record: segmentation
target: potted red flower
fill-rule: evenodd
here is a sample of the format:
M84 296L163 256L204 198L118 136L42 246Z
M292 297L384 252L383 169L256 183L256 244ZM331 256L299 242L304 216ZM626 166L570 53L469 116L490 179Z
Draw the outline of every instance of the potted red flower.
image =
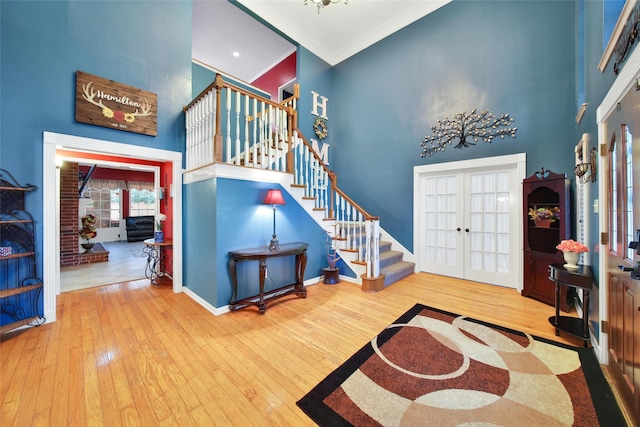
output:
M563 267L570 269L575 269L579 268L578 263L581 253L585 252L589 252L589 249L583 244L570 239L568 240L562 240L561 243L556 246L556 249L561 250L563 253L566 263Z

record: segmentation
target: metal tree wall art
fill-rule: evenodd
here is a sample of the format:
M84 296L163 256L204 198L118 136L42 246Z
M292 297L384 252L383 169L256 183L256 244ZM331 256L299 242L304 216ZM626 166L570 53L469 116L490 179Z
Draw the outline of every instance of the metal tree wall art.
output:
M475 109L469 114L466 112L456 114L450 118L446 116L443 120L437 119L437 125L431 126L432 134L425 137L424 141L420 144L423 148L420 157L430 156L439 151L444 151L447 145L449 145L457 138L459 141L455 148L469 147L471 145L475 145L479 139L489 143L497 136L503 139L506 135L515 138L517 127L503 127L510 125L514 119L507 114L504 114L498 118L488 110L480 113Z

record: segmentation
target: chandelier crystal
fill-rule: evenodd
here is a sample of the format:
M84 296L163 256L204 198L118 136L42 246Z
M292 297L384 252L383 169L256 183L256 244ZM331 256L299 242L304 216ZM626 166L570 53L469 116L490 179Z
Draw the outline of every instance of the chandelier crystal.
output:
M327 6L332 3L338 3L343 0L305 0L304 3L306 6L309 2L310 1L317 6L318 14L319 14L321 9L326 6ZM347 5L349 0L344 0L344 4Z

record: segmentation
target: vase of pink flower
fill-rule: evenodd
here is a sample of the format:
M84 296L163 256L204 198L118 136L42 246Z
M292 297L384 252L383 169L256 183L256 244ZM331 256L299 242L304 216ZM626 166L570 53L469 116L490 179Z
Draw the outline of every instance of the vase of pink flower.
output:
M562 240L561 243L556 246L557 249L562 251L566 264L563 266L568 269L578 269L579 267L578 263L580 258L580 254L585 252L589 252L589 249L583 244L570 239L568 240Z

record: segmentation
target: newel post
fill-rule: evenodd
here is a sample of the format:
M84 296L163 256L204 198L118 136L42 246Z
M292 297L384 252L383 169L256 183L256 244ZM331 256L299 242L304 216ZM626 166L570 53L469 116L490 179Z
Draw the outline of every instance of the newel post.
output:
M214 163L218 163L222 162L223 158L223 138L221 132L221 91L223 87L223 80L221 74L216 74L215 82L216 99L215 97L216 107L216 125L214 137L213 141L213 145Z
M294 155L293 148L294 150L293 137L293 127L294 117L295 111L290 106L287 110L287 141L288 147L286 157L286 172L290 173L294 173Z

